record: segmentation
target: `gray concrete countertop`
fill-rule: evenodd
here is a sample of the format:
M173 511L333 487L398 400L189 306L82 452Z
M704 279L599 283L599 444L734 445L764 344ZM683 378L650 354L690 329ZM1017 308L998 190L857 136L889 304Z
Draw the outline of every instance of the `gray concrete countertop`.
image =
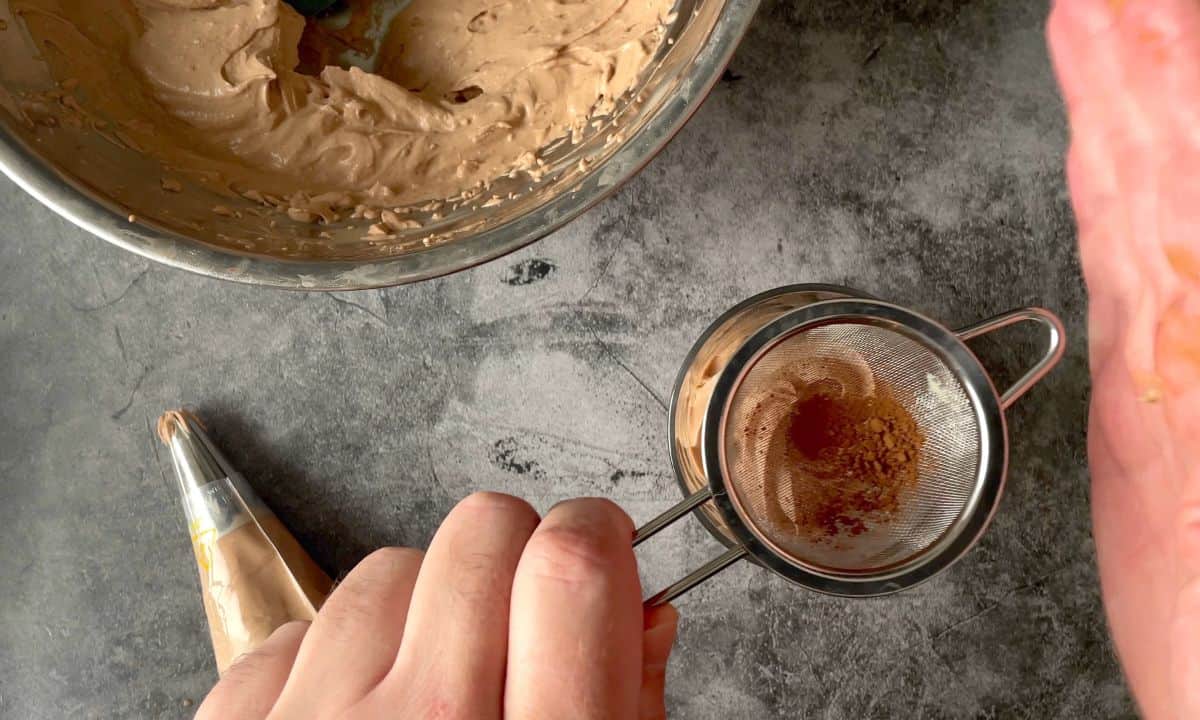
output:
M5 180L0 187L0 718L177 718L189 716L215 678L193 560L176 497L156 459L150 426L158 413L183 401L197 406L230 456L328 572L340 575L376 545L425 543L452 503L479 487L520 494L540 508L581 493L611 497L643 522L678 498L667 452L665 400L683 355L708 322L742 298L784 283L820 281L854 285L958 325L1017 306L1042 303L1066 318L1072 342L1065 364L1010 412L1011 464L1006 495L991 530L974 553L944 575L900 597L856 602L805 593L748 564L735 567L681 599L682 631L670 670L669 700L676 718L1125 718L1134 715L1103 625L1089 521L1085 426L1088 391L1083 290L1061 166L1067 134L1043 42L1045 3L1028 0L767 0L729 71L695 119L637 179L585 217L523 252L456 276L414 286L349 294L289 294L222 283L159 267L107 245L57 218ZM640 550L647 586L658 586L705 560L717 545L688 521ZM1008 344L983 343L979 351L1000 377L1012 377L1037 348L1017 331Z

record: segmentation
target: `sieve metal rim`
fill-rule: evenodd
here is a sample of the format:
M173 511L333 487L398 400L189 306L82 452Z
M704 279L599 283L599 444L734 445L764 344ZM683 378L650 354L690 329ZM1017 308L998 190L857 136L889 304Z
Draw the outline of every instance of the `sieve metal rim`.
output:
M875 296L855 288L835 284L819 283L795 283L761 292L742 301L727 310L710 323L688 351L676 375L668 406L667 435L671 444L670 453L672 468L678 485L686 497L695 491L687 485L677 446L677 440L675 432L679 399L686 379L698 355L712 336L745 310L776 297L790 294L807 292L816 293L826 293L836 296L828 299L855 299L876 300ZM737 548L736 542L713 524L708 515L702 512L696 512L695 517L712 536L728 548ZM756 564L760 564L752 555L747 560Z
M890 303L869 299L853 298L821 301L794 310L763 326L743 344L718 376L702 428L702 461L712 498L738 543L761 565L799 585L827 594L856 597L887 595L912 587L948 568L967 553L983 535L995 513L1004 487L1008 457L1007 429L1001 401L989 374L957 333L927 317ZM724 419L735 390L760 357L780 342L797 333L851 319L884 327L913 338L939 355L961 382L979 422L981 455L973 493L961 516L941 537L922 552L893 567L867 573L836 572L787 560L786 554L753 526L727 485L724 469Z

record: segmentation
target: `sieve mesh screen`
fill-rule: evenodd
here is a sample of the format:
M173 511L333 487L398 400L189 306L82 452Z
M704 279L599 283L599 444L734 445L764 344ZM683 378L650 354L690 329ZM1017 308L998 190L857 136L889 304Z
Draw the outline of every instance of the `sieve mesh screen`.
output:
M864 318L822 325L785 336L765 351L744 374L725 409L722 462L732 498L749 524L790 562L833 573L866 574L906 562L935 544L965 511L974 492L981 461L981 434L973 404L953 371L935 351L902 333ZM789 429L804 398L815 390L828 397L893 405L919 441L919 452L904 454L915 468L913 481L888 489L871 487L866 479L822 476L800 457ZM850 531L812 525L814 503L828 502L831 493L878 493L893 492L895 502L881 510L856 512Z

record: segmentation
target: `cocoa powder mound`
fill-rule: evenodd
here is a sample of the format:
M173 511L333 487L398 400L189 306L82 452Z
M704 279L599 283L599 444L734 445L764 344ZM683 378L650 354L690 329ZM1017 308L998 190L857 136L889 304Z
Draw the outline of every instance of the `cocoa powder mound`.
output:
M871 525L887 521L898 511L904 494L917 484L920 456L925 437L907 410L895 399L890 388L877 382L873 396L846 395L833 392L823 382L797 387L797 397L785 422L788 446L787 460L795 464L791 492L792 507L785 509L798 530L812 538L860 535Z

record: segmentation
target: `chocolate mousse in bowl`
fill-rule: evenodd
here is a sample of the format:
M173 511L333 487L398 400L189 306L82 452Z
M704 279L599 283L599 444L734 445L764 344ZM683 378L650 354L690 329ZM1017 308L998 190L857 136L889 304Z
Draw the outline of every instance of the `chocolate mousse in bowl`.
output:
M305 18L284 0L0 0L0 169L51 208L108 241L167 264L231 280L308 289L352 289L415 281L472 266L530 243L581 213L639 170L695 110L727 62L758 4L753 0L408 0L348 0L320 18Z

